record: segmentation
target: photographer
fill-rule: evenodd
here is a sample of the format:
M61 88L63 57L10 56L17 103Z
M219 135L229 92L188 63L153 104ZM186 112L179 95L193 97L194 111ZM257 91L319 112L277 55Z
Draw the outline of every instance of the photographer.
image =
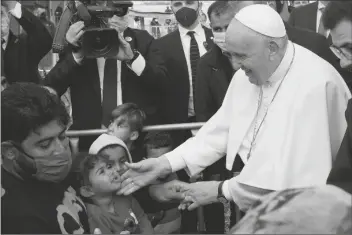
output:
M104 20L108 21L108 26L116 30L119 36L119 51L115 58L83 58L81 66L77 67L70 77L58 79L50 79L46 81L46 85L53 88L60 95L64 94L70 87L72 106L73 124L72 129L80 130L93 129L99 129L109 125L111 111L118 105L123 103L130 102L137 104L147 115L146 124L153 124L158 123L158 103L160 99L160 87L165 80L166 70L164 66L158 50L155 46L153 37L145 30L132 29L128 27L128 9L133 3L129 1L112 1L112 6L119 9L120 14ZM81 38L85 30L83 22L78 22L74 24L77 29L67 33L66 40L71 44L71 48L77 48L78 44L72 42L76 39ZM79 143L79 147L81 151L87 150L96 137L81 137ZM147 63L153 60L153 64Z
M4 68L4 75L8 83L11 84L15 82L27 82L40 83L40 76L38 72L38 65L40 61L50 50L52 39L49 33L40 20L18 2L16 1L9 1L5 0L1 2L1 31L2 61ZM25 32L18 35L15 35L10 29L10 15L22 26Z

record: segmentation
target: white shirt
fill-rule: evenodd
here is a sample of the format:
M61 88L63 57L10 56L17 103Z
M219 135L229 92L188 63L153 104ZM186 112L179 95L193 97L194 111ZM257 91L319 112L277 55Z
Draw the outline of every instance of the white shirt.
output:
M245 157L240 156L245 165L240 174L225 182L223 186L224 195L229 199L234 200L241 210L246 210L259 198L269 192L291 188L309 187L326 184L326 180L341 143L347 127L344 115L351 94L345 82L336 70L327 62L308 50L296 44L289 43L285 56L272 77L283 78L293 57L293 64L281 86L276 98L270 107L266 118L257 137L256 145L249 160ZM231 170L237 154L241 148L254 119L256 114L259 91L257 86L250 83L243 70L238 70L232 79L221 107L215 115L200 129L195 137L191 138L174 150L165 155L170 163L173 172L184 168L191 176L197 174L226 155L226 169Z
M137 57L137 59L132 63L131 67L127 66L128 67L133 71L134 71L137 76L140 76L144 70L146 64L145 60L141 54ZM121 105L123 102L122 98L121 77L121 69L122 71L121 61L117 60L117 65L116 63L117 69L117 73L116 77L117 81L117 105ZM103 88L104 80L104 68L106 59L104 58L97 58L97 63L99 76L100 80L101 98L101 102L103 102L103 92L104 86Z
M190 85L189 101L188 112L188 116L190 117L195 116L194 105L193 97L192 76L192 72L190 58L190 48L191 38L187 33L190 31L195 31L194 35L198 45L200 57L204 55L207 51L204 45L206 41L206 36L201 24L198 24L196 28L192 30L189 30L183 27L179 24L178 26L180 34L182 44L187 64L189 77Z
M22 13L21 4L17 2L14 8L15 9L10 10L9 13L13 15L15 18L20 19L22 17ZM4 39L4 44L3 42L2 47L5 51L6 47L7 47L9 34L4 37L1 38Z
M316 31L318 34L320 22L322 15L322 10L324 10L326 6L320 1L318 1L317 17L316 24ZM326 30L325 36L328 37L330 33L330 30Z

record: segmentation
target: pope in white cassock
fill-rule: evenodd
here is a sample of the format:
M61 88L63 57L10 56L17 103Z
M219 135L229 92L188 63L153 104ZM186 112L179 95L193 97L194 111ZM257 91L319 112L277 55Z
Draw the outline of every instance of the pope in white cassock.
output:
M123 175L123 189L118 193L127 195L153 182L159 177L185 168L193 176L226 155L226 168L231 170L236 157L240 157L245 164L241 174L224 182L200 182L189 185L186 199L193 203L189 209L202 205L215 202L220 198L232 200L245 212L258 198L272 191L301 187L324 186L347 127L344 115L348 101L351 95L344 81L337 71L327 62L310 51L288 40L283 22L279 14L267 5L252 5L239 10L226 32L226 47L230 54L233 67L238 70L232 80L221 108L199 131L196 135L174 150L158 159L150 159L128 165L131 169Z

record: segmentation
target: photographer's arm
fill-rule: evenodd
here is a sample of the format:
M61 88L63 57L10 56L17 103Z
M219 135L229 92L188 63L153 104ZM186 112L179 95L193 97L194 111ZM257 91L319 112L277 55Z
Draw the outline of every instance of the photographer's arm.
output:
M59 62L55 66L49 73L44 81L44 85L54 89L57 93L60 96L64 94L70 86L72 80L74 76L74 73L83 60L83 56L80 50L73 51L66 47L66 53L61 56ZM82 35L83 35L84 31L82 30L84 26L83 22L76 22L75 24L71 25L66 35L66 38L69 44L77 45L77 42Z
M28 37L28 49L32 59L38 62L50 51L52 42L52 38L50 34L40 20L18 2L16 1L4 1L5 6L7 7L9 11L23 28L26 33L27 33Z
M67 90L70 87L72 78L72 74L80 64L76 61L79 61L79 56L75 55L73 55L75 54L70 52L63 55L54 67L53 67L47 75L43 82L43 85L47 86L55 90L56 93L60 96L62 96Z
M143 32L138 32L138 45L137 51L132 51L132 50L128 42L125 41L123 37L119 33L119 37L121 44L119 53L116 59L126 62L127 66L138 76L141 77L141 82L154 86L162 86L167 79L167 70L162 57L161 52L156 42L152 36L147 32L141 31Z

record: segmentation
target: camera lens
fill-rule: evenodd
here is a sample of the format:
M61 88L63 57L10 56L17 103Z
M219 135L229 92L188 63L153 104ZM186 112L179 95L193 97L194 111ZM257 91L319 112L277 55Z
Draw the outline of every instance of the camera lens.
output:
M108 47L109 41L106 35L102 35L97 33L96 35L92 35L92 49L96 51L100 51L104 50Z

